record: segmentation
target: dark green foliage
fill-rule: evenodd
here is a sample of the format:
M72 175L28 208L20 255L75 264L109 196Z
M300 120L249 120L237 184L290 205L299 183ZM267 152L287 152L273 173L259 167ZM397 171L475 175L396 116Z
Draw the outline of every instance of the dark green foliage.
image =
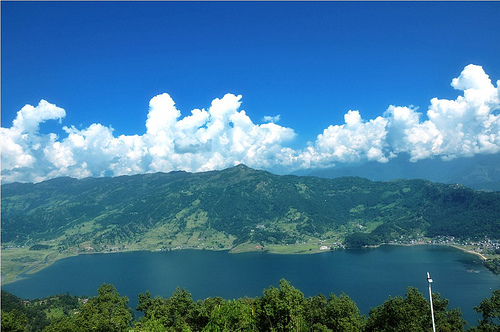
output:
M365 331L370 332L377 332L381 331L390 332L404 332L409 331L420 332L426 332L432 330L432 321L431 317L430 304L416 288L409 287L405 297L398 296L387 300L381 305L371 310L366 325ZM440 299L439 294L433 294L433 300L436 326L438 326L438 331L463 331L465 324L460 310L445 311L448 303L447 299Z
M259 331L258 324L256 319L255 306L252 302L252 300L238 299L240 300L228 301L224 301L217 305L213 306L208 317L208 323L204 326L193 326L192 330L197 330L196 327L200 330L209 331L222 331L226 332L241 331Z
M52 310L60 310L64 315L68 315L79 307L78 298L69 294L60 294L42 299L24 300L14 295L2 290L1 295L2 319L2 331L7 330L7 326L12 325L7 319L14 319L15 322L22 323L25 331L40 331L50 323L46 313ZM7 320L4 327L3 322L4 318Z
M129 300L125 297L120 297L114 286L107 284L103 284L98 290L98 296L90 299L88 302L81 307L80 313L74 315L74 321L80 330L90 330L92 329L102 331L128 331L132 319L132 315L127 305Z
M23 300L20 298L3 290L1 290L1 309L5 311L10 311L14 309L19 310L23 310L24 308L23 304L22 303Z
M152 298L149 292L139 295L139 303L137 309L145 314L136 324L135 328L139 331L148 331L152 328L159 331L228 331L308 331L307 312L307 301L302 293L293 287L285 280L281 280L279 289L274 287L264 290L263 297L254 299L246 298L229 301L219 298L209 298L195 303L191 299L191 295L184 290L177 289L169 299L163 299L158 297Z
M263 296L253 299L246 298L230 301L219 298L210 298L194 303L189 293L177 289L171 298L165 299L158 297L152 298L149 293L139 295L139 304L137 309L145 314L135 325L136 331L298 331L360 332L365 331L429 331L431 324L429 302L414 288L409 288L406 297L391 298L382 305L372 310L368 319L362 316L355 303L345 294L338 296L332 293L328 299L321 294L307 298L287 281L282 279L279 284L279 288L271 287L263 291ZM439 327L438 331L463 331L465 324L459 309L446 310L448 301L436 295L433 300L437 323ZM172 306L179 306L175 310Z
M24 332L29 330L28 319L25 313L21 313L16 309L9 311L4 311L2 308L1 313L1 331L10 332Z
M305 315L305 305L306 301L303 293L292 286L286 280L282 279L279 284L279 289L272 287L268 289L264 290L264 295L261 301L261 307L262 313L260 317L260 327L267 331L307 331L307 325Z
M329 298L327 303L325 325L334 332L339 332L343 331L348 332L362 331L364 327L365 321L356 305L347 295L343 293L338 297L332 293Z
M283 244L292 244L296 242L297 238L285 232L281 232L272 230L256 230L251 236L252 241L260 243Z
M109 284L104 284L99 287L97 296L89 299L88 302L82 305L79 311L69 316L65 316L53 322L43 330L47 332L66 331L121 331L128 331L133 317L131 310L127 307L128 299L125 297L120 297L114 286Z
M478 331L500 331L500 290L494 290L491 298L484 299L479 306L475 307L476 312L480 313L482 315L482 319L479 323L479 325L477 328Z
M486 267L492 271L497 274L500 274L500 260L499 258L495 258L493 259L489 259L483 262L483 263Z
M29 250L42 250L49 249L50 247L49 245L37 244L34 245L29 248Z
M53 320L43 331L47 332L76 331L142 331L146 332L165 331L308 331L337 332L412 331L431 331L431 320L430 305L426 298L415 288L409 287L405 296L391 297L379 306L371 309L367 318L362 315L354 302L345 294L336 295L332 294L327 298L321 294L306 298L301 291L295 288L287 281L282 278L277 289L272 286L264 290L262 297L226 300L219 297L209 298L195 302L188 291L177 288L169 298L154 297L148 292L139 295L137 310L145 314L131 326L132 314L127 306L128 298L120 297L113 285L103 284L98 290L98 295L90 299L75 312L65 312L64 316ZM22 310L21 299L2 291L2 331L39 331L43 328L33 328L29 323L28 317ZM465 322L459 309L447 310L448 300L441 298L438 293L433 295L436 330L440 332L464 331ZM475 310L484 316L477 327L472 327L469 331L500 331L500 290L495 290L491 298L483 300ZM61 303L74 304L76 298L66 294L57 297ZM42 307L37 306L38 311L44 312Z
M347 236L345 239L345 244L347 248L360 248L368 246L372 246L378 244L379 242L380 244L379 239L376 235L358 232L352 234Z
M90 240L96 246L128 243L140 240L148 230L169 224L172 233L165 234L165 239L185 230L188 220L200 215L206 216L206 222L196 225L198 231L214 230L236 238L234 244L252 241L265 243L290 244L309 236L321 237L325 232L347 229L349 235L355 228L351 224L365 225L374 222L381 223L369 236L356 233L349 236L347 242L354 247L385 242L404 236L426 235L430 236L445 235L470 238L481 237L500 238L500 192L475 192L462 186L437 184L422 180L398 180L386 182L376 182L354 177L327 179L313 177L279 176L240 165L226 170L201 173L172 172L107 178L90 178L79 180L67 178L55 179L36 184L7 184L2 186L2 241L32 245L61 236L69 228L80 229L89 222L93 227L82 232L72 231L61 244L61 250ZM292 224L297 226L291 230L282 226ZM257 225L265 225L266 229L257 229Z
M43 311L46 307L39 304L39 300L32 301L38 305L36 306L30 306L24 305L32 302L27 302L26 302L14 295L6 292L2 290L1 295L2 323L2 331L4 331L4 313L5 315L5 330L9 330L8 326L13 326L17 328L21 326L23 327L23 331L39 331L50 322Z
M43 330L45 332L65 332L82 331L86 331L77 325L76 321L71 317L69 316L63 316L53 321L50 325L46 326Z
M144 317L139 320L138 326L141 330L146 327L148 322L153 321L155 326L159 326L172 329L174 331L183 331L188 326L188 322L190 319L189 315L193 311L195 304L192 299L191 294L184 290L177 288L169 299L164 299L159 297L151 298L151 294L147 292L144 294L139 294L139 302L136 310L140 311L144 313Z

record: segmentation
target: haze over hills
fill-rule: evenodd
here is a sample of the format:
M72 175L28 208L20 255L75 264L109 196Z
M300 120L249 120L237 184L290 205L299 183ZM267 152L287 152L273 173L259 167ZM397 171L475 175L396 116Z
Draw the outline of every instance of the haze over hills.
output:
M459 158L448 161L444 161L440 159L430 159L420 160L416 162L410 162L408 156L402 154L386 163L370 162L354 165L344 165L340 164L333 168L316 170L308 172L304 171L299 174L304 175L311 175L320 177L331 178L346 176L357 176L366 178L375 181L385 181L402 178L409 179L425 179L434 182L453 184L459 183L471 188L479 190L487 190L500 191L500 154L483 155L479 155L469 158Z

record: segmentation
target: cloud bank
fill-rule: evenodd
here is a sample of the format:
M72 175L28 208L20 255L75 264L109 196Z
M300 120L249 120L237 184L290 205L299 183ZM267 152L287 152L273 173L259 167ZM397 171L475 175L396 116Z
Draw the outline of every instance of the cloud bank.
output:
M115 138L112 128L95 123L84 129L63 126L65 137L39 133L39 125L46 121L60 120L66 116L65 110L44 100L36 106L26 105L19 111L10 128L0 128L2 182L37 182L56 177L67 176L76 178L127 175L151 172L181 170L195 172L227 168L243 162L250 167L284 172L310 168L330 167L338 163L360 162L364 160L386 162L401 153L409 153L411 161L437 157L447 160L479 154L494 154L500 152L500 80L494 86L482 67L472 64L465 67L461 74L451 82L452 88L462 92L455 100L432 98L425 117L414 107L390 105L382 115L374 119L364 120L358 110L350 110L344 115L345 123L340 125L330 125L303 149L292 149L286 146L297 136L293 129L278 125L280 115L262 117L262 124L254 123L241 107L241 95L227 94L220 99L214 99L208 109L194 109L189 116L182 117L171 97L166 92L151 99L145 124L146 130L142 135L121 135Z

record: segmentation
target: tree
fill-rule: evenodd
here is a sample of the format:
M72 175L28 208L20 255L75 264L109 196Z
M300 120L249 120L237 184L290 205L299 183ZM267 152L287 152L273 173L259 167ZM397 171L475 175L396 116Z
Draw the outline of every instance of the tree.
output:
M73 318L68 316L64 316L57 319L54 321L49 325L43 329L43 332L64 332L83 331L83 329L77 325L76 324L75 319L71 319Z
M75 316L77 323L81 326L86 326L96 328L101 331L127 331L130 326L130 323L133 317L128 307L128 297L120 297L115 287L110 284L102 284L98 290L98 296L90 299L82 308L80 314Z
M203 330L208 324L211 318L213 312L217 307L222 306L227 301L220 297L214 297L212 298L208 298L204 300L199 300L191 315L190 320L190 325L194 330L199 331Z
M416 288L409 287L406 294L405 298L398 296L386 300L382 305L370 310L369 316L365 330L372 332L384 331L389 332L403 332L407 331L418 332L428 332L432 327L430 304ZM437 331L463 331L465 324L460 311L455 309L450 311L445 310L449 300L439 298L439 294L434 293L433 298L436 326Z
M20 313L16 308L12 310L7 312L1 309L1 332L21 332L28 331L28 318L24 313Z
M327 316L326 310L328 302L326 298L322 293L317 295L306 299L305 310L307 314L306 319L308 326L312 327L314 331L321 331L327 329L324 324L326 321L326 314Z
M479 306L474 308L476 312L482 314L482 319L479 323L477 330L480 331L500 331L500 289L493 291L491 298L487 298L482 301Z
M139 320L135 327L139 329L145 329L146 324L155 324L155 326L162 326L165 328L169 328L173 331L182 331L191 330L188 323L192 317L195 306L195 304L190 293L184 289L176 288L171 297L164 299L160 297L151 298L151 294L147 292L144 294L139 294L139 302L136 310L143 312L145 316Z
M23 305L23 300L20 298L3 290L2 289L1 294L2 324L2 331L15 330L16 326L24 326L23 330L30 331L38 331L50 323L44 311L37 306L27 305Z
M290 285L290 283L282 278L279 283L279 289L272 287L264 290L264 295L261 301L261 313L260 326L261 330L272 331L307 331L307 324L305 318L305 299L302 292Z
M325 323L327 327L333 331L344 332L352 332L361 331L363 328L365 323L364 318L361 314L356 304L344 293L337 297L332 293L328 300L326 310L326 318Z
M120 331L127 331L130 327L130 323L133 317L128 306L128 297L120 297L115 287L110 284L104 284L99 287L97 296L88 300L74 316L66 316L50 324L44 331L99 331L103 332Z
M251 304L240 299L241 300L229 301L225 301L221 304L218 305L213 308L209 321L203 331L214 331L227 332L246 331L250 332L255 331L259 331L256 318Z

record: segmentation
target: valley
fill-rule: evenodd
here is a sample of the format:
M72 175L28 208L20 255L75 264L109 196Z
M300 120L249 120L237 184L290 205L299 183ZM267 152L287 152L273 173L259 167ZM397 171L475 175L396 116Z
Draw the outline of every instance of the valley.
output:
M111 253L129 251L164 251L184 249L215 250L228 250L233 253L256 251L287 254L302 253L313 253L344 248L358 248L386 243L402 244L429 243L445 238L453 238L451 245L465 246L475 242L477 248L494 259L498 253L495 247L485 249L484 242L500 238L500 193L476 191L460 185L445 185L423 180L397 180L378 182L356 177L326 179L309 176L277 175L240 165L224 170L199 173L176 172L147 174L112 178L88 178L84 179L60 178L34 184L13 183L2 185L2 283L9 283L29 273L34 273L60 259L80 254Z

